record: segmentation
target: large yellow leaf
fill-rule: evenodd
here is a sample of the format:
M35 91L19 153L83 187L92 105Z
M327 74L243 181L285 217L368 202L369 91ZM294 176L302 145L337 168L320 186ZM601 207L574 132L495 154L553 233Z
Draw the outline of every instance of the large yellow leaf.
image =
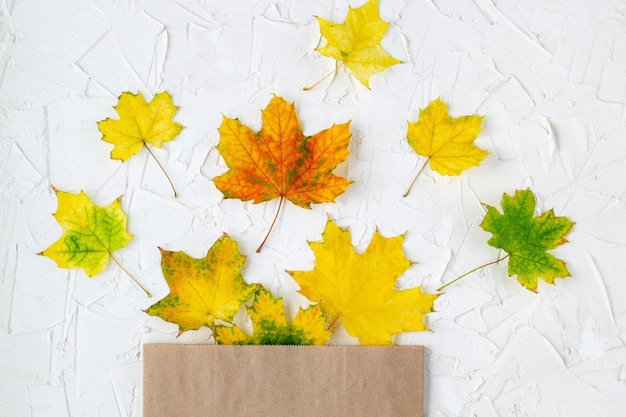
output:
M173 252L161 250L162 259L161 264L163 274L170 288L170 293L164 298L146 311L149 315L158 316L167 321L178 324L181 332L186 330L197 329L203 326L213 326L215 318L229 322L245 301L249 299L257 288L256 284L246 285L241 275L241 270L246 258L238 252L237 243L224 234L210 249L204 258L195 259L182 252Z
M253 331L250 337L236 326L217 326L215 336L217 344L260 345L322 345L327 341L331 334L329 330L325 329L325 317L317 304L304 310L299 309L294 319L289 324L285 318L282 300L274 298L270 292L262 288L256 294L254 302L248 311L252 323Z
M424 330L423 316L432 310L433 303L438 295L421 293L421 287L399 290L394 289L397 278L410 267L411 262L405 258L402 249L403 236L385 238L376 231L366 251L362 254L357 254L351 244L349 232L340 228L329 220L322 237L324 241L309 243L316 259L314 269L307 272L296 271L291 273L293 278L301 287L300 292L310 300L319 303L326 315L332 320L339 318L350 335L359 338L360 343L366 345L391 345L391 336L399 332Z
M438 97L425 108L420 110L418 121L414 123L408 122L407 140L409 144L417 154L428 158L432 169L443 175L458 175L464 170L473 166L477 166L488 153L474 145L474 141L481 130L481 124L483 117L474 115L453 118L448 115L446 106Z
M358 8L350 7L343 24L339 24L317 17L320 27L321 34L326 38L328 44L316 50L322 54L343 62L356 78L368 88L371 75L383 71L390 66L401 63L401 61L394 58L387 54L380 45L381 41L389 23L381 20L378 11L377 0L370 0Z
M179 134L182 128L180 124L170 121L176 112L176 108L173 104L170 95L166 92L157 93L148 104L140 94L133 94L129 92L123 92L115 109L121 119L117 120L108 118L98 123L98 127L103 136L102 140L115 145L111 153L111 158L125 160L139 151L141 147L147 144L160 148L164 142L170 141Z

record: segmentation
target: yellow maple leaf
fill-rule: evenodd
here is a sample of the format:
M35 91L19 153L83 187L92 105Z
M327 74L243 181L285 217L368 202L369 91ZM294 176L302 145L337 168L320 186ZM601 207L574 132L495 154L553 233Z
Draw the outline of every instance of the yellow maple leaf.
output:
M470 115L453 118L449 116L446 105L438 97L425 108L420 110L418 121L414 123L408 122L407 140L417 154L427 157L432 169L443 175L458 175L464 170L473 166L477 166L488 153L472 144L480 132L483 116Z
M162 92L155 95L150 102L146 103L141 93L133 94L125 91L118 99L118 104L114 107L120 118L119 120L108 118L98 123L98 128L103 135L102 140L114 145L110 158L124 161L139 151L143 145L163 172L172 188L175 198L177 194L176 190L169 176L148 145L148 144L161 149L163 143L170 141L181 132L183 126L170 120L175 115L177 108L173 105L171 97L167 92Z
M320 27L321 34L326 38L327 42L323 47L317 48L317 51L323 55L333 58L344 63L362 84L369 88L369 79L373 74L384 71L390 66L401 63L401 61L392 57L386 53L380 45L381 41L389 23L381 20L378 11L377 0L370 0L358 8L349 7L344 24L339 24L317 17Z
M464 170L473 166L477 166L484 158L488 152L474 145L474 141L480 132L483 116L470 115L453 118L449 116L446 105L438 97L425 108L420 110L417 123L408 122L407 139L410 146L418 154L427 158L411 186L429 162L431 168L442 175L458 175Z
M424 330L423 316L432 310L433 303L438 295L421 293L421 287L399 290L394 289L397 278L410 267L411 262L405 258L402 249L403 236L385 238L376 231L364 254L357 254L351 244L349 232L340 228L329 221L322 236L323 241L310 243L316 259L313 271L294 271L290 273L301 288L299 292L310 300L319 304L326 315L333 320L340 319L349 334L358 338L362 345L391 345L391 336L399 332Z
M119 98L117 106L114 107L120 118L120 120L108 119L98 122L98 127L103 136L102 140L115 145L111 153L111 158L124 161L139 151L141 147L147 144L160 148L164 142L170 141L181 132L182 126L170 120L176 114L176 108L173 104L170 95L166 92L157 93L150 102L146 103L141 93L133 94L125 91Z
M253 334L249 336L236 326L217 326L215 334L216 342L220 344L255 345L322 345L327 341L331 334L329 330L325 329L325 317L317 304L304 310L299 309L294 320L289 324L285 318L282 298L275 299L270 292L262 288L256 294L254 302L248 311L253 327Z
M255 284L248 285L243 281L241 270L246 258L239 253L236 243L225 234L215 242L204 258L195 259L182 252L172 252L161 249L161 266L163 274L170 288L170 294L145 311L150 315L158 316L167 321L178 324L181 332L186 330L197 329L203 326L213 326L214 320L231 321L234 315L245 301L249 299L257 288Z

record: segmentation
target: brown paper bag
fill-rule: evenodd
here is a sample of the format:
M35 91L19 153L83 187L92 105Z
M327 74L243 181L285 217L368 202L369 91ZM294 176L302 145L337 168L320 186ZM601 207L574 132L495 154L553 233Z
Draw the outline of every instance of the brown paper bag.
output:
M368 347L364 346L234 346L212 345L145 344L144 351L144 417L384 417L423 417L423 346Z

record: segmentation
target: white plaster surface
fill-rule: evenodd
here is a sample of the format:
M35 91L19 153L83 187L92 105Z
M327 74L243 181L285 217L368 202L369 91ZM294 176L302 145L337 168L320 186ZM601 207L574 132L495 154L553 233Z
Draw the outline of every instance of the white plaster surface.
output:
M248 257L244 272L247 281L260 283L285 299L289 312L306 302L285 270L310 269L314 260L306 240L319 240L327 217L350 229L354 245L363 250L377 227L386 237L406 232L405 253L415 264L400 281L403 286L422 285L429 292L467 270L497 258L499 252L485 244L490 235L478 226L484 213L481 203L498 204L503 193L530 186L538 197L538 210L552 209L576 222L568 243L555 252L566 261L573 276L550 286L541 282L538 295L525 290L498 265L481 270L448 289L426 320L431 332L398 335L395 342L424 344L427 348L426 416L543 416L560 417L623 416L626 409L626 119L626 3L616 0L380 0L380 16L391 23L382 44L388 53L406 62L372 77L369 91L343 70L310 92L301 91L336 67L334 61L313 51L321 39L314 15L341 22L349 5L361 5L357 0L62 0L1 0L0 5L0 224L0 417L141 417L141 345L147 341L213 343L209 329L188 332L176 339L177 327L141 312L169 292L160 271L158 246L200 257L224 231L231 235ZM295 104L305 135L352 119L351 156L337 171L355 182L332 204L320 204L307 211L288 204L262 253L254 251L272 220L278 201L256 205L223 198L210 179L226 169L215 149L221 115L236 118L255 129L260 128L260 113L274 93ZM121 195L133 241L116 255L155 296L151 301L113 264L92 280L81 271L58 269L52 260L36 255L59 237L60 229L52 217L57 205L50 185L66 191L83 190L100 205ZM440 95L453 116L475 113L486 115L477 144L490 152L482 164L456 177L443 177L427 170L407 199L401 196L423 161L406 145L406 122L416 120L418 110ZM157 166L144 151L124 162L109 160L110 145L102 142L95 122L116 115L112 107L121 91L139 91L148 97L166 89L180 108L175 120L185 126L180 136L156 152L180 191L176 200ZM345 334L332 342L350 341Z

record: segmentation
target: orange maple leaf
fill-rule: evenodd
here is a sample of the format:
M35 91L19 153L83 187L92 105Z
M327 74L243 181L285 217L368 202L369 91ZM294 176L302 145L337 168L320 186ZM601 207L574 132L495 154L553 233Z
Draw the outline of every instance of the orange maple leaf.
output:
M349 129L350 122L342 124L336 124L311 136L303 135L293 104L288 103L278 96L274 96L262 113L262 127L259 133L255 133L237 120L224 117L219 129L220 139L217 148L229 169L227 172L213 179L216 186L227 198L238 198L242 200L253 200L255 204L280 197L278 209L269 231L274 225L284 199L304 208L310 208L311 203L332 202L336 196L342 193L352 181L332 174L332 170L348 156L347 146L351 135ZM267 237L256 251L261 249Z

